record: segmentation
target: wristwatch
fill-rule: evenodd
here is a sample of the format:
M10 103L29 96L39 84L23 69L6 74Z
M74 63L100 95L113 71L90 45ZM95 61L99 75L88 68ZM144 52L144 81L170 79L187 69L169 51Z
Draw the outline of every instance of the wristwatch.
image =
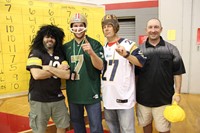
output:
M123 57L125 58L129 57L130 53L129 51L126 51L127 54L124 56Z

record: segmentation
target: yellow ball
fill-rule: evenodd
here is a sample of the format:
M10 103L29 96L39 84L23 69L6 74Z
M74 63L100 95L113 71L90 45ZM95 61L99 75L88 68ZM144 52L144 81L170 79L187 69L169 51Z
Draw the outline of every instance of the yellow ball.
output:
M168 121L173 122L179 122L184 120L185 118L185 113L183 109L175 102L173 102L173 104L166 107L164 111L164 116Z

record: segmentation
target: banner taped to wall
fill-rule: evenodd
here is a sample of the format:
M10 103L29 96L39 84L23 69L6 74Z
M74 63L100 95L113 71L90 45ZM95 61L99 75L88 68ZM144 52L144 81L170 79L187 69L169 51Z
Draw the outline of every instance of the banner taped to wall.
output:
M33 38L34 38L39 27L45 24L53 24L63 28L66 35L65 42L71 40L73 37L69 30L69 22L70 16L74 13L78 12L82 13L87 17L88 23L88 27L87 34L92 37L104 44L104 38L101 27L101 19L105 13L105 7L101 6L86 4L72 3L54 2L38 0L0 0L0 48L0 98L3 98L17 96L27 94L30 74L26 69L26 62L28 55L29 51L29 47Z

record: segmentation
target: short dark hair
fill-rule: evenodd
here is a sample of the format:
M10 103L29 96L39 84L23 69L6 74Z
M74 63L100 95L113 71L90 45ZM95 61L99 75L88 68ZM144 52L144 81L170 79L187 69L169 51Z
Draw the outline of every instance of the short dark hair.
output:
M149 22L149 21L154 20L155 20L159 21L160 25L161 28L162 26L161 21L157 18L152 18L148 20L146 24L146 28L147 26Z

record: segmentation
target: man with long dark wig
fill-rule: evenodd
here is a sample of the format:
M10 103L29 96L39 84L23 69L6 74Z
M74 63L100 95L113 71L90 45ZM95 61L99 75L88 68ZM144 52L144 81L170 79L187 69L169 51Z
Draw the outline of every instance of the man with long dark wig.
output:
M31 77L29 87L29 97L30 111L29 115L30 125L34 133L45 133L48 122L51 117L55 124L57 128L57 133L65 133L66 129L69 125L69 117L68 110L65 103L65 98L61 90L61 79L69 79L70 73L68 67L68 63L64 59L62 48L63 39L65 35L62 29L56 26L52 25L44 25L38 30L36 37L32 41L32 45L31 45L26 68L30 73Z

